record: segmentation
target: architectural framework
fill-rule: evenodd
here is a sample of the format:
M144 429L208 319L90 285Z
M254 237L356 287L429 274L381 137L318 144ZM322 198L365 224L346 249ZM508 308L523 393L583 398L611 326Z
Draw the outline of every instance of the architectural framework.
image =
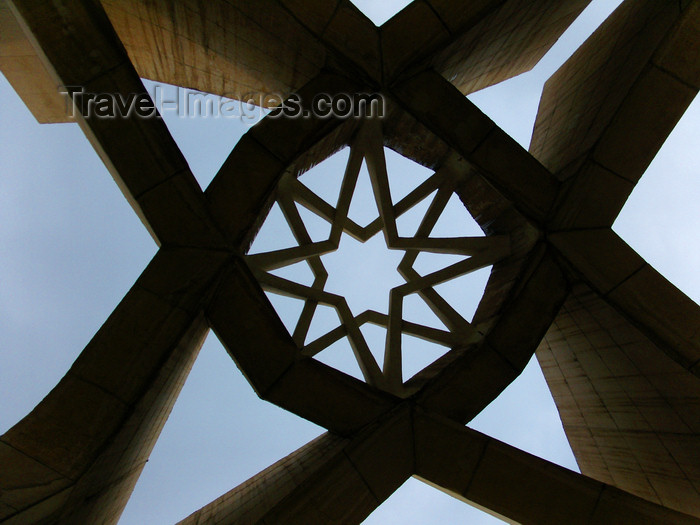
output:
M210 328L260 397L324 427L329 431L185 519L182 523L360 523L411 475L512 522L527 524L700 523L700 310L621 240L610 228L623 203L700 87L700 0L626 0L545 85L529 152L524 150L466 99L465 95L531 69L589 2L585 0L415 0L379 29L347 0L65 0L56 2L9 0L0 3L0 68L40 123L66 121L66 106L56 87L95 93L146 95L141 77L231 97L260 92L294 95L310 113L315 95L381 93L386 104L384 118L265 118L242 137L207 189L202 191L161 119L135 117L108 119L78 113L76 120L161 248L61 381L35 409L0 438L0 523L116 523ZM540 362L582 474L575 473L464 427L519 375L534 353ZM382 232L389 246L407 252L399 268L407 283L393 290L388 315L370 311L354 316L340 297L324 292L325 273L319 255L336 248L343 233L362 240ZM433 288L442 280L493 264L484 295L470 324L460 318ZM332 206L305 190L296 177L346 145L352 148L338 203ZM435 171L435 175L402 200L393 203L387 190L383 145ZM277 199L299 243L289 250L246 255L263 219ZM447 240L430 237L431 224L454 192L487 236ZM447 354L411 378L401 377L401 333L410 333L449 347ZM366 158L380 217L364 229L347 218L352 189L362 158ZM314 359L314 354L341 336L348 336L366 381L359 381ZM277 290L306 300L297 329L288 333L262 290ZM402 320L402 297L417 292L448 328L439 331ZM341 327L305 345L309 321L317 304L330 304L340 313ZM415 237L399 237L395 218L436 189L436 196ZM444 271L421 276L412 267L420 251L455 253L469 257ZM331 223L329 240L313 243L295 215L296 201ZM381 371L358 331L365 321L387 327L384 367ZM306 260L314 272L314 284L300 287L269 272L275 267Z

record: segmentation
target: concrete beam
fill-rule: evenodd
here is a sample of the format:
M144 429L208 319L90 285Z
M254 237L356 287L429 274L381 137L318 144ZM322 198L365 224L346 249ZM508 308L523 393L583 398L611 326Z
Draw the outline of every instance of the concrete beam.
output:
M242 100L250 96L257 101L269 94L285 97L317 75L326 60L325 46L287 9L274 0L262 0L255 2L229 2L218 0L203 3L193 0L174 2L163 0L148 2L137 0L103 0L102 4L140 76L157 81Z
M527 71L533 67L591 0L578 0L569 2L518 0L479 0L466 5L448 0L418 0L413 2L381 27L385 77L388 84L412 72L430 67L447 79L463 94L469 94Z
M205 522L219 525L248 524L293 524L324 523L341 525L360 523L410 476L414 469L411 413L407 406L403 407L349 439L326 433L278 462L183 520L179 525L192 525Z
M431 485L440 488L452 496L487 511L508 522L525 525L594 524L698 524L700 520L649 502L544 460L451 421L437 416L417 411L414 417L416 462L416 476Z
M602 297L583 283L575 287L537 351L537 355L558 408L566 432L581 469L582 473L664 506L700 517L700 461L696 453L700 444L700 379L671 359Z
M51 123L72 122L67 113L67 101L59 92L59 87L44 66L31 41L25 34L5 0L0 0L0 70L18 94L39 123Z
M449 45L434 54L430 60L432 67L464 94L474 92L530 70L538 62L585 7L589 4L591 0L575 0L562 3L552 0L534 2L530 0L510 0L506 1L482 0L470 3L470 9L465 9L460 3L447 0L428 0L452 34Z
M508 199L524 215L539 224L544 222L558 192L558 181L536 160L470 102L452 85L435 72L428 71L419 74L392 88L392 92L406 110L478 169L483 177Z
M93 521L116 522L181 388L208 330L208 326L200 313L204 299L213 283L224 258L220 253L195 250L160 251L116 309L81 354L63 379L35 409L0 438L0 453L4 467L0 473L0 500L7 509L0 517L24 523L44 520L69 523Z
M700 311L697 305L650 266L612 230L605 228L550 234L549 239L590 286L610 303L682 367L696 375L700 375Z
M423 408L462 423L468 422L480 412L522 372L560 308L568 293L568 285L562 271L551 252L536 251L524 268L519 287L512 291L497 322L481 344L448 353L442 360L444 370L428 383L418 395L416 399L417 404Z
M565 181L550 225L551 229L585 228L611 226L631 191L697 93L700 86L700 76L696 59L700 54L700 7L696 2L646 1L626 1L613 14L546 83L539 109L530 149L534 156L561 179Z
M76 112L76 119L134 209L159 244L206 247L225 244L210 220L202 193L182 154L161 118L139 118L134 112L127 118L105 118L88 103L83 103ZM145 97L146 105L150 99L100 4L70 0L62 9L47 3L13 2L15 11L42 50L44 63L58 84L91 93L105 94L112 100Z

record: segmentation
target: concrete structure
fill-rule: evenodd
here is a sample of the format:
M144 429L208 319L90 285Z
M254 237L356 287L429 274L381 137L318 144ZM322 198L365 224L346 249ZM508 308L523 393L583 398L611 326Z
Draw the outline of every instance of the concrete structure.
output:
M370 370L367 385L304 355L272 309L244 256L280 184L348 144L369 150L378 144L362 136L377 123L346 119L264 119L240 140L210 186L202 192L162 121L157 119L101 119L85 114L76 118L161 249L58 385L31 413L0 438L0 523L116 523L210 327L258 394L267 400L329 429L325 434L187 518L184 523L359 523L411 475L517 523L700 523L700 310L617 237L610 227L630 192L700 86L700 0L627 0L546 84L528 154L463 96L532 68L588 1L482 0L467 4L446 0L416 0L378 29L346 0L166 1L114 0L10 1L0 4L0 68L40 122L63 121L65 102L56 93L56 86L79 86L92 93L145 94L140 76L229 96L255 92L298 93L306 108L317 93L381 92L388 102L378 135L385 145L432 169L452 172L455 191L489 237L509 239L507 257L500 253L472 324L480 336L455 341L446 355L406 382L385 368L386 382ZM536 351L583 474L578 475L464 427L512 381ZM394 330L404 331L399 314Z

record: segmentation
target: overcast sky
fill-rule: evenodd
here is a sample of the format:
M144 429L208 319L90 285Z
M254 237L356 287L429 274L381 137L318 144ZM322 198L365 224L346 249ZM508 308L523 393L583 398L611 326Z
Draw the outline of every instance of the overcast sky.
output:
M30 411L56 384L155 254L156 246L75 124L38 125L2 76L0 79L0 174L0 337L3 343L0 376L0 432L4 432ZM184 517L323 432L321 428L258 399L214 336L210 334L122 517L121 524L171 523ZM690 108L630 198L614 228L634 248L697 303L700 299L700 236L698 232L700 106L696 103ZM552 400L536 362L531 362L524 373L469 426L567 467L577 469ZM619 0L597 0L587 10L532 72L469 97L518 141L527 148L543 83L616 5ZM365 522L370 524L495 523L502 522L411 478ZM165 113L166 122L203 188L207 185L247 126L234 119L188 119ZM355 2L378 24L408 2ZM343 168L342 156L323 168L330 175ZM370 305L381 304L382 297L365 293L352 301L368 300ZM383 245L355 248L362 257L383 249ZM390 159L388 166L407 171L401 159ZM411 181L427 175L418 166ZM345 360L337 366L353 365Z

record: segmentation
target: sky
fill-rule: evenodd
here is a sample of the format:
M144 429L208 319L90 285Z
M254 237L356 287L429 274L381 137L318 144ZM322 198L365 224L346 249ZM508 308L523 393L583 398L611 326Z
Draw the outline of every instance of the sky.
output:
M60 379L149 262L157 248L76 124L38 125L5 80L0 76L0 303L0 433L6 431L33 408ZM184 517L322 433L323 429L257 398L213 334L209 335L119 524L172 523ZM613 229L672 282L694 300L700 302L700 240L697 204L700 199L698 138L700 134L700 105L695 101L631 195ZM535 360L512 385L468 426L566 467L577 470L553 402ZM533 71L468 97L526 148L529 142L543 83L620 2L616 0L595 0ZM414 479L410 479L364 522L368 524L493 523L502 522ZM207 185L248 125L235 119L190 119L167 113L163 116L202 187ZM355 2L378 24L408 2ZM349 255L368 260L386 249L370 241L364 246L347 245ZM351 307L361 309L365 300L380 308L385 290L374 297L365 290L350 300ZM342 155L322 168L321 173L342 173ZM331 362L353 374L353 362L337 357ZM403 168L405 161L389 155L388 170ZM420 167L408 169L416 181L427 174ZM384 259L369 271L381 271L393 263ZM345 270L345 284L358 281ZM360 207L357 220L371 215ZM484 276L474 275L469 282L484 282ZM263 232L255 247L265 248ZM342 291L342 279L331 284ZM316 174L305 176L311 185Z

